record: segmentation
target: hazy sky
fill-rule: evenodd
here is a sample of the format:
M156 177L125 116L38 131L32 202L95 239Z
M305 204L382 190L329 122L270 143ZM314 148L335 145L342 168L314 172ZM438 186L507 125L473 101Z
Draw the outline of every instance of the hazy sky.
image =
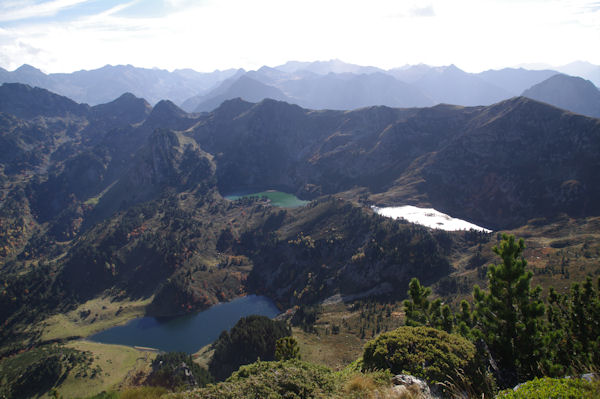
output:
M107 64L130 64L141 67L157 67L166 69L191 68L201 71L239 67L254 69L264 65L275 66L289 60L307 61L337 59L352 63L389 68L410 64L448 65L452 63L469 72L528 63L560 65L581 59L600 65L600 1L568 0L253 0L0 0L0 66L12 70L24 63L33 65L48 73L97 68Z

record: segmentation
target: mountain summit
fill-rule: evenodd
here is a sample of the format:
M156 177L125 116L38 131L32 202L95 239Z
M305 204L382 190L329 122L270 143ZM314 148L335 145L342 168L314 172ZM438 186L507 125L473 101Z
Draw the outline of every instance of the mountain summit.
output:
M600 91L591 81L576 77L561 74L557 74L523 92L523 96L547 103L574 112L593 117L600 117Z

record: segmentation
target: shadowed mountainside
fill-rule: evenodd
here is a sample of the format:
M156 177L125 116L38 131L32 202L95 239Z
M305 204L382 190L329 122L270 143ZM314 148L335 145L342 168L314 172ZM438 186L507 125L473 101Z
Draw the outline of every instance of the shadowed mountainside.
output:
M216 154L218 185L223 192L249 187L286 187L300 194L331 194L359 187L368 187L374 199L391 205L395 203L428 203L441 210L495 228L514 226L533 217L564 212L580 215L599 212L594 199L600 195L593 181L594 170L599 166L596 152L599 148L599 120L576 115L526 98L515 98L487 107L467 108L441 105L432 108L416 109L367 108L351 112L309 111L296 106L270 100L251 106L238 100L229 101L194 127L193 136L205 151ZM225 111L239 107L241 112L232 118Z
M598 194L592 172L598 165L598 120L575 115L526 98L516 98L486 107L463 107L442 105L430 108L397 109L384 107L365 108L354 111L312 111L282 102L266 100L253 104L238 100L228 101L210 114L189 115L169 101L159 102L151 111L147 103L127 94L111 103L90 108L45 91L14 84L3 86L2 110L18 116L57 115L63 120L65 137L48 147L48 158L36 162L47 166L50 178L36 182L34 195L41 207L55 204L49 214L59 213L63 206L39 195L44 191L53 196L62 191L51 181L64 172L63 184L78 180L73 176L84 173L97 183L78 183L64 190L63 205L71 193L80 201L95 196L123 177L140 149L156 128L185 132L180 137L210 155L216 164L216 182L222 192L253 188L282 187L307 197L337 193L360 187L367 189L375 201L389 204L406 202L432 205L440 209L494 228L513 226L535 216L565 212L580 216L597 213ZM24 126L7 115L4 119L7 127L3 140L15 150L5 153L5 173L15 167L10 159L41 156L28 142L41 139L46 146L49 138L42 134L28 139L16 132ZM184 169L174 174L187 174Z
M522 95L529 98L547 103L566 110L597 118L600 117L600 91L592 82L576 77L560 74L558 74L524 91Z

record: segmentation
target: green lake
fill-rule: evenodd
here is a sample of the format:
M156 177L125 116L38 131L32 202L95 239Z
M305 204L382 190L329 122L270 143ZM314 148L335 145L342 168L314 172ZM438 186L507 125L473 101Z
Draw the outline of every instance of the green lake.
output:
M267 197L271 202L273 206L288 208L293 208L302 206L306 205L310 201L301 200L295 196L295 195L279 191L271 190L261 192L246 194L233 194L223 197L229 200L236 200L241 198L254 197Z

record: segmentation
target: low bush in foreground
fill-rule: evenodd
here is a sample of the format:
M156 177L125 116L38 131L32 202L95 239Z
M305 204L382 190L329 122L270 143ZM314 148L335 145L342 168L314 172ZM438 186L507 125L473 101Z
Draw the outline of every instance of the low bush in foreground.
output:
M260 361L242 367L231 375L225 382L188 392L171 395L172 398L231 399L246 398L291 399L319 398L332 396L337 388L335 374L328 368L297 360L269 362Z
M600 398L600 383L597 381L593 383L585 380L577 379L567 379L549 378L537 378L522 384L515 392L511 389L505 390L499 393L496 399L559 399Z
M433 383L459 380L461 370L466 373L474 371L476 350L474 345L463 337L432 328L426 327L401 327L390 332L384 333L366 344L363 355L363 369L388 369L394 374L408 373L417 377L426 379L429 383Z

